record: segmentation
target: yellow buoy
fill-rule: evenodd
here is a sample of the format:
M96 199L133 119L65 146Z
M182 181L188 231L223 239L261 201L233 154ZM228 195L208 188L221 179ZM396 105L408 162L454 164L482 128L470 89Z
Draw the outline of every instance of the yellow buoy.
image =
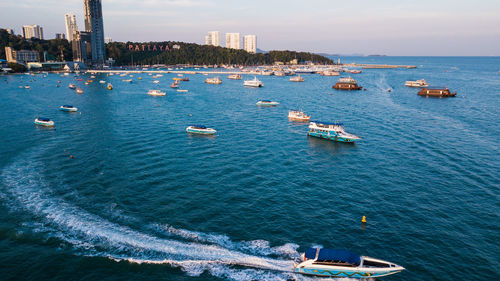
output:
M362 223L366 223L366 216L362 216L362 220L361 221Z

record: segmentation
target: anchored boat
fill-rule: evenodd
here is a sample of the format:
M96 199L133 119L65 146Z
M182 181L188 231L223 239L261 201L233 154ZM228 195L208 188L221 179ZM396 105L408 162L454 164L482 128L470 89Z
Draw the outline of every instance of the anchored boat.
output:
M299 110L290 110L288 116L289 119L293 121L306 122L308 122L309 121L311 116L306 114L303 112Z
M212 78L207 78L205 81L205 83L210 84L221 84L222 82L222 80L218 77L214 77Z
M76 89L76 85L74 84L69 84L68 88L69 87L71 89Z
M110 90L114 89L113 88L113 85L110 83L107 84L107 89Z
M75 107L71 105L62 105L60 108L61 111L70 112L76 112L78 109Z
M186 128L186 132L188 133L199 134L208 135L212 135L216 133L216 130L211 128L208 128L204 126L200 125L191 125Z
M361 90L362 88L361 86L357 85L357 81L354 79L350 77L346 77L348 78L340 78L337 83L333 86L334 89L341 90Z
M346 250L342 250L319 248L309 248L295 261L294 270L297 273L320 276L335 277L366 278L373 278L385 276L398 273L406 269L396 264L382 260L356 254Z
M230 76L229 74L227 78L230 79L237 80L241 80L242 78L242 76L238 74L231 74Z
M419 79L421 80L411 81L407 81L405 82L405 86L410 87L425 87L429 86L427 82L423 79Z
M304 82L305 80L302 76L298 75L298 76L291 77L289 80L292 82Z
M279 102L267 100L262 100L260 101L259 101L255 104L258 106L266 107L275 106L279 105Z
M441 97L454 97L456 96L456 92L453 92L453 93L447 88L422 88L418 93L418 95L424 96Z
M37 125L48 127L52 127L54 126L54 122L48 118L39 117L34 120L34 123Z
M244 82L244 86L253 87L262 87L265 85L262 82L255 77L253 78L255 79L249 80L245 80Z
M77 89L76 87L76 93L79 94L83 94L83 89L78 87Z
M149 90L147 94L153 96L165 96L166 94L166 93L160 90L156 90L156 89L154 90Z
M309 127L310 131L308 133L309 136L327 139L329 140L341 142L352 143L356 141L361 139L360 137L346 132L344 130L343 124L338 122L333 123L329 123L317 121L311 121Z

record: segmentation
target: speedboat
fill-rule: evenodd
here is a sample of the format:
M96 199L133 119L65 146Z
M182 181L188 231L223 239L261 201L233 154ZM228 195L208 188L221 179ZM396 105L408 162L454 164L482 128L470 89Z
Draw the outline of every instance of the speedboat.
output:
M83 94L83 89L82 89L78 87L77 89L76 87L76 93L79 94Z
M60 108L61 111L70 112L76 112L78 109L75 107L71 105L62 105Z
M121 81L131 83L132 81L132 79L124 79Z
M288 116L289 119L293 121L306 122L308 122L309 121L311 116L306 114L303 112L299 110L290 110Z
M107 89L110 90L114 89L113 88L113 85L110 83L107 84Z
M255 77L253 78L255 79L249 80L245 80L244 82L244 86L253 87L262 87L265 85L262 82Z
M76 85L74 84L69 84L68 88L69 87L71 89L76 89Z
M166 93L160 90L156 90L156 89L154 90L149 90L147 94L153 96L165 96L166 94Z
M309 130L308 135L314 137L323 138L329 140L341 142L352 143L356 141L361 139L361 137L350 134L344 131L343 124L338 122L333 123L329 123L317 121L311 121L309 126Z
M407 81L405 82L405 86L410 87L425 87L429 86L427 82L423 79L419 79L421 80L411 81Z
M218 77L214 77L212 78L207 78L205 81L205 83L210 84L221 84L222 82L222 80Z
M48 118L39 117L34 120L34 123L37 125L48 127L52 127L54 126L54 122Z
M188 92L188 90L184 89L177 89L177 92Z
M191 125L186 128L186 132L188 133L199 134L208 135L212 135L216 133L216 130L211 128L208 128L204 126L198 125Z
M406 269L396 264L382 260L360 255L346 250L342 250L319 248L308 248L296 261L294 265L294 271L297 273L320 276L333 277L368 278L375 278L398 273Z
M107 82L103 80L100 80L99 83L104 84Z
M292 82L304 82L305 80L302 76L298 75L298 76L291 77L289 80Z
M229 74L227 78L230 79L237 80L241 80L242 78L242 76L238 74L231 74L230 76Z
M156 80L154 80L153 83L157 84L161 81Z
M261 106L265 107L266 106L270 107L271 106L275 106L279 105L279 102L266 100L261 100L256 103L257 106Z
M173 83L169 86L172 88L178 88L179 87L179 83L177 81Z

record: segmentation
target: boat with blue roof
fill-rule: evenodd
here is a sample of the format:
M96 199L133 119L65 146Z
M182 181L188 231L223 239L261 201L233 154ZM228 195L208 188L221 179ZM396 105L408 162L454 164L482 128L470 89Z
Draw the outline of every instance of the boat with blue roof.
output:
M76 112L78 109L75 107L71 105L62 105L60 108L61 111L70 112Z
M348 250L344 250L320 248L308 248L300 257L296 259L294 266L294 272L308 275L312 275L330 277L368 278L375 278L398 273L406 269L399 265L386 261L365 256L361 256Z
M338 122L332 123L323 122L319 121L311 121L309 125L309 130L308 134L309 136L321 138L334 141L350 143L354 143L356 141L361 139L361 137L345 132L344 128L343 123Z
M37 125L47 127L54 127L54 121L53 121L48 118L39 117L35 119L34 122Z
M186 128L186 132L189 133L207 135L214 135L216 132L216 130L211 128L207 128L206 126L200 125L191 125Z

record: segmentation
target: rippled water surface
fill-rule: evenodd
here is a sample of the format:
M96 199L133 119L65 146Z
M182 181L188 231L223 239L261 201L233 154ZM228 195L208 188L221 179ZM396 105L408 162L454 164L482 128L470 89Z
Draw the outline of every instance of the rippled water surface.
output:
M500 231L500 157L498 142L500 134L500 58L379 57L375 58L348 58L344 61L417 65L418 69L366 70L354 76L367 91L341 92L330 89L338 78L307 74L303 83L290 83L287 77L260 77L266 86L258 89L244 88L241 81L229 80L222 76L222 85L206 85L204 75L188 75L191 81L180 84L188 93L176 92L168 87L175 74L165 74L157 87L147 73L126 77L100 75L88 87L71 76L16 75L0 76L0 140L0 259L2 279L48 280L302 280L313 279L291 273L292 259L307 247L317 245L345 249L402 264L408 270L383 280L464 280L492 280L500 263L499 235ZM343 120L347 131L361 136L363 140L353 146L307 137L307 125L287 121L288 109L301 108L316 120L329 121ZM422 78L434 85L444 85L457 92L457 98L439 99L416 96L418 89L405 87L403 82ZM188 136L184 130L189 124L203 124L219 131L215 137ZM55 120L55 129L37 128L32 122L39 115ZM276 100L282 104L275 108L259 108L254 104L260 99ZM166 90L167 97L150 97L145 92L156 87ZM79 108L79 113L65 113L58 110L61 104L71 104ZM84 88L84 94L78 95L67 87L70 82ZM98 80L110 81L116 87L110 92ZM359 221L364 214L369 222L364 227ZM125 78L134 79L132 84L121 82ZM30 85L32 89L20 89L20 85Z

